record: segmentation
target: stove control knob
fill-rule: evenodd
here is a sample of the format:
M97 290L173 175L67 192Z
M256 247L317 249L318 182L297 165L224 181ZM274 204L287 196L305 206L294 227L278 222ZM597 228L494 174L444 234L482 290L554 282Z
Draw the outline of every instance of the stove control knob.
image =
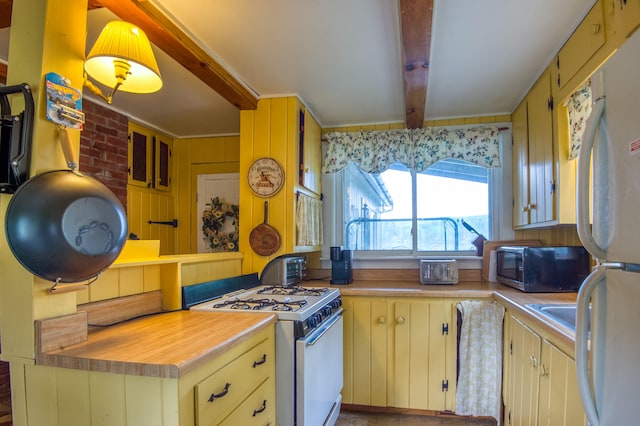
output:
M334 300L330 302L332 303L331 304L332 308L337 310L342 304L342 302L340 298L339 298Z
M333 306L328 305L322 308L322 312L323 316L327 317L331 315L333 310L332 307Z
M307 320L307 324L309 328L315 328L319 323L318 315L311 315Z

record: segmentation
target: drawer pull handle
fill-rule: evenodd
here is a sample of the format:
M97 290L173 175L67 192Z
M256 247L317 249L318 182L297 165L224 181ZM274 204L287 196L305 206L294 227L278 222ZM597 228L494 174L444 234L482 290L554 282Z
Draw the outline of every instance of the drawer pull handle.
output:
M259 365L265 364L267 355L265 354L263 354L262 359L258 361L254 361L252 367L255 368Z
M213 393L211 394L209 400L208 398L208 402L213 402L216 398L220 398L223 397L228 394L229 389L231 385L230 383L226 383L225 387L222 392L221 392L218 394Z
M258 409L253 411L253 417L254 417L258 414L264 412L266 409L266 400L263 400L262 406Z

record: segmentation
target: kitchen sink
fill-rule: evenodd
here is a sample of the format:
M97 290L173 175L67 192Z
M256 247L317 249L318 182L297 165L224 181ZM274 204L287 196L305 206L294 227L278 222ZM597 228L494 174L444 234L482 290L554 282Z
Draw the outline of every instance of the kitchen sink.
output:
M550 319L575 331L576 321L576 304L527 304L526 306L536 311ZM589 323L590 321L590 314L588 317ZM590 322L587 327L590 328Z

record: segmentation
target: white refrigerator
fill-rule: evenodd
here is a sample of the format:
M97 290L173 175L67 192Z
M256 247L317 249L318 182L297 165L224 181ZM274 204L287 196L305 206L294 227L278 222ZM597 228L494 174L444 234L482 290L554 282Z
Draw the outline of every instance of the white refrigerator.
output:
M640 30L615 53L592 79L593 105L592 113L587 123L585 135L578 161L578 233L583 244L597 261L593 271L581 286L578 297L576 337L576 366L581 397L591 426L640 425ZM590 226L589 205L592 209Z

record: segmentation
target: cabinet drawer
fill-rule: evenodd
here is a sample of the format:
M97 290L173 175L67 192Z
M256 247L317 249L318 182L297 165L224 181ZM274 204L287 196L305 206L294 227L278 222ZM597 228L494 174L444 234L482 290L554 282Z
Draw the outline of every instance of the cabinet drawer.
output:
M196 411L197 425L203 425L216 424L226 416L254 390L269 377L273 376L274 364L273 344L270 338L240 356L222 368L195 385Z
M558 65L559 69L558 82L558 87L563 88L583 65L592 57L605 42L605 27L602 2L598 0L591 10L560 51L558 55Z
M273 389L273 378L270 378L262 385L233 411L234 412L219 425L223 426L245 425L275 425L275 401Z

